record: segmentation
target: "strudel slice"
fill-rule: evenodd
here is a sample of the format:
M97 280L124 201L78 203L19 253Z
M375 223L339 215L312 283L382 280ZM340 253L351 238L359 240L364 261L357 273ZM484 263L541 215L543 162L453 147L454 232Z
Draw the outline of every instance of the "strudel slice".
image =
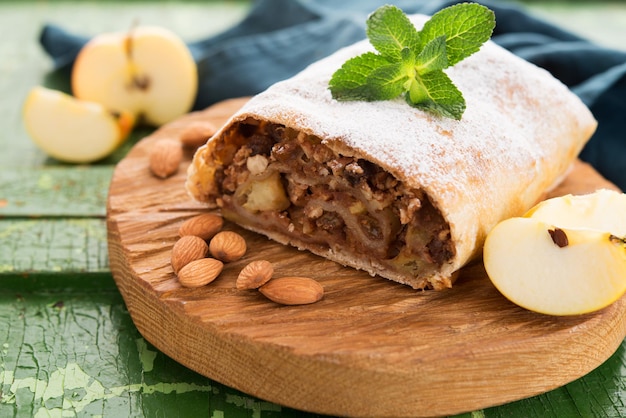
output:
M411 107L402 99L378 102L339 102L332 99L327 85L332 74L349 58L372 48L365 40L316 63L290 79L276 84L253 98L196 153L188 172L186 187L192 197L222 211L225 217L248 229L265 235L278 242L304 249L337 262L417 288L450 288L459 269L480 254L486 234L501 219L522 214L562 178L596 128L596 121L581 101L548 73L488 41L479 52L446 71L465 97L467 108L461 120L438 117ZM425 18L413 16L416 25Z

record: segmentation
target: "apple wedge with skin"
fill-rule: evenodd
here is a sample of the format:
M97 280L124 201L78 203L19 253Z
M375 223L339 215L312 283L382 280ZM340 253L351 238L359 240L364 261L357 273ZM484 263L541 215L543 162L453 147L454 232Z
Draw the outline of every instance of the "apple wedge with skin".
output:
M621 237L626 236L626 194L612 190L602 189L589 194L581 195L568 195L552 198L539 203L526 213L523 217L531 217L548 223L557 224L562 228L577 227L606 231Z
M579 228L560 228L536 218L509 218L495 226L486 239L483 255L485 268L490 279L495 286L507 299L528 310L550 315L572 315L588 313L602 309L620 298L626 291L626 246L624 239L603 231Z
M61 161L73 163L87 163L99 160L110 154L126 139L134 124L135 120L133 115L125 112L118 114L108 110L98 103L79 100L65 93L43 87L38 86L31 89L24 103L23 110L23 119L25 127L35 144L47 154Z
M198 83L197 67L191 53L184 42L174 33L162 27L140 26L125 32L107 33L97 35L80 50L73 67L71 77L72 92L75 97L100 103L107 108L120 112L131 112L141 121L153 126L160 126L191 110L197 93Z

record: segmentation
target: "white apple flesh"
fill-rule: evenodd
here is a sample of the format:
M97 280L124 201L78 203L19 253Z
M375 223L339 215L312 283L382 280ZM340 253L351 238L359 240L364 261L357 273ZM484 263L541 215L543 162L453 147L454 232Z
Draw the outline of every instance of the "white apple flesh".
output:
M485 269L496 288L507 298L516 304L529 310L550 315L571 315L589 313L606 307L621 297L626 291L626 246L623 240L609 233L595 230L559 228L535 218L511 218L500 223L491 231L486 240L483 253Z
M96 161L105 157L115 150L123 141L131 130L134 123L134 117L129 113L116 114L111 112L98 103L79 100L62 92L38 86L30 90L23 107L23 118L25 127L35 144L47 154L61 161L75 163L86 163Z
M197 68L189 49L179 37L165 28L146 26L140 26L126 32L102 34L95 37L80 50L72 70L71 82L74 96L78 98L97 102L110 109L118 112L127 111L133 113L137 118L150 125L159 126L172 120L189 111L192 107L197 93L198 83Z
M539 219L545 222L557 225L562 228L575 228L579 227L608 232L621 237L626 236L626 194L606 189L602 189L590 194L580 195L567 195L546 200L538 204L523 216Z

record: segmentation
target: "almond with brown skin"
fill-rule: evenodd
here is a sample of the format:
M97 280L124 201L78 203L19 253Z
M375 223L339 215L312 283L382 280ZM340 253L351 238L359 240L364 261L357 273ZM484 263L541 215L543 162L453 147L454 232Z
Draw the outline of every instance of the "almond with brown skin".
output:
M223 270L223 264L221 261L211 258L202 258L190 262L181 268L178 273L178 280L182 286L192 288L200 287L208 284L215 280Z
M223 218L218 215L210 213L203 213L205 214L198 215L186 220L180 227L178 232L180 236L194 235L208 241L223 228Z
M208 244L200 237L190 235L181 237L174 245L172 249L171 262L173 269L177 275L180 269L190 262L196 260L206 257L208 252Z
M283 277L270 280L258 290L267 298L277 303L285 305L298 305L315 303L323 298L324 290L321 284L315 280L305 277Z
M208 121L194 121L189 123L181 133L179 139L183 144L185 146L191 148L197 148L205 144L211 136L213 136L217 130L214 124Z
M256 289L268 282L271 278L274 271L272 263L265 260L256 260L258 261L253 261L244 267L241 271L236 281L236 288L240 290L251 289Z
M150 171L157 177L162 178L166 178L176 173L182 160L183 154L182 146L180 142L173 139L158 139L152 146L149 153L149 163Z
M217 259L226 263L236 261L245 255L247 248L245 240L242 236L232 231L221 231L212 238L209 244L209 250L211 255Z

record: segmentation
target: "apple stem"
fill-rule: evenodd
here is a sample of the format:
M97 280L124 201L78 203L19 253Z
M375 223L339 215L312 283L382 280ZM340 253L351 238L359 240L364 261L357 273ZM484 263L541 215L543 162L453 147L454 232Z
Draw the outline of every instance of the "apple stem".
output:
M133 44L134 32L138 25L138 21L134 20L129 30L125 40L125 50L128 61L133 62ZM130 89L138 89L144 91L149 89L150 83L150 78L146 75L134 74L131 81L130 85L127 87Z
M125 50L128 61L132 61L133 49L133 38L132 34L133 30L132 27L125 39Z

